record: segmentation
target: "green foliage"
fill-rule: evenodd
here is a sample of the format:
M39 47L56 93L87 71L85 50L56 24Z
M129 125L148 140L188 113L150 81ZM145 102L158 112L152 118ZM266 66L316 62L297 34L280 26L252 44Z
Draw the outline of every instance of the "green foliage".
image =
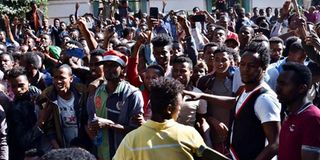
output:
M6 1L1 3L0 6L0 13L1 15L6 14L11 17L16 16L20 18L24 18L25 17L25 13L31 10L30 3L35 0L9 0L11 1ZM36 0L36 2L38 5L39 6L44 6L44 11L46 14L47 3L48 5L48 0Z

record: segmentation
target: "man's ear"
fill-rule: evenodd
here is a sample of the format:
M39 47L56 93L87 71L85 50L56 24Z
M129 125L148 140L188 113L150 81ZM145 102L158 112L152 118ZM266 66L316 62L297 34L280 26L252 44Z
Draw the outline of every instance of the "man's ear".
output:
M170 104L169 105L167 108L167 113L170 115L174 112L175 108L175 107Z
M73 75L69 75L71 76L70 79L71 84L73 81Z
M302 84L300 85L299 85L298 89L298 93L303 94L307 92L308 92L309 88L306 84Z
M194 75L193 74L193 69L190 69L190 76Z

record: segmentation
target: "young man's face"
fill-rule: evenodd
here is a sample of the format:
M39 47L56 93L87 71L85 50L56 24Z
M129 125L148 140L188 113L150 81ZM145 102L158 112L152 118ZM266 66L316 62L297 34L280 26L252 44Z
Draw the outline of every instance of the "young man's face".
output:
M299 96L298 91L298 86L292 80L294 77L294 72L292 71L283 71L279 76L277 80L276 91L278 98L281 103L287 104L292 102Z
M161 47L156 47L152 48L154 49L154 55L156 59L157 63L165 69L169 66L170 56L171 47L168 44L167 46Z
M19 97L23 97L28 92L29 88L29 82L26 76L25 75L21 75L15 78L13 78L9 80L11 87L12 91L17 98Z
M270 43L270 48L271 52L270 56L272 60L279 60L282 54L283 50L283 45L280 43Z
M215 62L215 64L214 62L215 68L217 73L226 73L231 64L231 61L229 56L228 53L224 52L219 52L215 54L215 59L214 57Z
M289 62L296 62L302 64L304 64L304 62L306 58L306 53L304 51L300 50L296 51L289 51L289 52L287 60Z
M58 19L54 20L54 27L58 28L60 24L60 20L56 20Z
M90 71L92 75L93 76L98 78L99 77L103 76L104 72L103 68L103 64L96 63L103 59L102 56L91 56L90 60L90 64L89 65Z
M182 46L178 43L174 43L172 46L171 55L171 59L173 59L179 56L183 55L183 51L182 53L183 49Z
M150 88L152 81L158 78L159 78L158 70L153 68L150 68L146 70L144 74L144 79L143 83L144 81L144 87L145 85L146 89L150 91Z
M47 35L43 35L42 37L41 35L40 42L41 46L46 47L50 45L51 45L51 38Z
M54 74L54 80L53 78L54 85L56 89L58 92L67 93L69 91L71 84L73 80L73 78L69 71L67 71L69 70L65 68L61 68L57 70Z
M60 27L62 30L66 30L67 27L65 23L60 23Z
M214 46L212 47L211 47L205 50L204 53L204 58L203 56L205 63L206 61L206 63L208 67L208 72L210 73L214 68L214 51L218 48Z
M192 76L193 72L193 70L191 68L190 64L186 62L182 63L177 63L173 64L172 73L172 77L177 80L181 82L184 86L187 86L189 84L191 76Z
M5 54L1 55L0 56L0 63L1 61L0 66L0 70L4 72L5 72L12 69L14 64L14 63L13 59L12 61L9 55Z
M260 60L258 53L256 53L254 54L246 52L241 58L240 67L240 73L242 81L245 84L249 84L256 83L262 80L263 76L263 70L260 63L261 63Z
M119 63L111 61L107 61L103 63L104 71L104 75L106 80L113 80L120 79L121 75L122 73L123 75L124 70Z
M220 29L216 29L215 31L214 29L213 35L213 39L212 41L217 43L222 44L225 42L227 34L226 34L225 30Z
M201 67L195 66L193 70L193 75L191 77L192 81L196 82L196 81L207 74L207 72L205 68Z
M244 46L249 43L249 42L252 38L253 36L252 32L252 28L244 27L246 28L243 28L240 30L239 37L240 44Z
M0 32L0 42L5 42L6 38L5 32L1 31Z

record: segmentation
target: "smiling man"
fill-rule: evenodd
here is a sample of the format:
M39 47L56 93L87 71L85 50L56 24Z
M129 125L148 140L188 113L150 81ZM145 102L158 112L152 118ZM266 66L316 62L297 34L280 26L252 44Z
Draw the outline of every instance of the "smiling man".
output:
M234 50L230 48L222 46L217 48L213 53L214 55L214 68L217 70L212 74L205 76L199 80L198 86L203 92L217 95L226 96L233 96L232 89L232 83L233 75L229 71L233 57L232 54ZM211 136L213 148L214 149L222 153L227 152L225 145L228 131L229 119L230 110L221 107L217 107L216 104L208 102L207 120L210 126Z
M49 110L49 120L45 125L47 129L47 134L54 148L63 148L72 146L76 143L85 148L89 146L89 140L86 134L85 130L85 126L87 123L85 104L86 91L83 85L73 83L73 76L71 67L67 64L63 64L58 68L54 70L53 86L51 86L45 89L39 99L39 102L42 106L42 108Z

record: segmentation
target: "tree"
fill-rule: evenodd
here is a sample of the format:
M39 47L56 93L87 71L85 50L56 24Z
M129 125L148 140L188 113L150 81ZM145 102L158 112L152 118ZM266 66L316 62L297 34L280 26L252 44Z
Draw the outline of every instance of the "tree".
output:
M30 2L34 1L32 0L0 0L0 13L1 15L5 14L12 18L12 17L16 16L20 18L25 18L25 13L29 11L30 11ZM49 0L36 0L36 3L39 5L44 5L46 10L46 8L48 1ZM45 11L44 11L45 13L47 12Z

